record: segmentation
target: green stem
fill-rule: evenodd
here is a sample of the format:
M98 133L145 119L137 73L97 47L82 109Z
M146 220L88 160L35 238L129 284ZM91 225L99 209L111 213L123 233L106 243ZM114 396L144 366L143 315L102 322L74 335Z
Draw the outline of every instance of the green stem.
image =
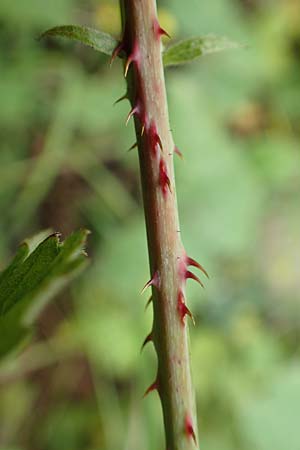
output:
M162 30L158 27L156 0L121 0L121 6L123 26L123 37L120 48L126 52L128 73L127 79L128 91L134 117L137 138L150 264L154 321L151 335L158 357L158 366L157 379L151 388L157 388L162 403L166 440L166 449L171 450L189 450L198 448L195 403L191 377L187 326L185 317L189 312L185 305L185 281L191 274L187 269L188 264L197 264L188 259L181 241L176 195L173 164L174 144L170 130L162 59L161 38Z

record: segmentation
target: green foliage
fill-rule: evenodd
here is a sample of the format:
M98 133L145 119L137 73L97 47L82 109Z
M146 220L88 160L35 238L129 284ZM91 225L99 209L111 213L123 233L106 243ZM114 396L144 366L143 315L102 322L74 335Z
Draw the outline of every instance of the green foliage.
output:
M208 35L206 36L189 38L169 46L163 53L163 58L164 66L171 66L184 64L195 60L202 56L213 53L241 47L241 45L230 40L225 37L220 37L212 35Z
M0 332L1 336L0 347L0 357L12 349L22 339L45 304L81 270L85 267L87 259L83 249L87 235L87 230L80 230L67 238L64 242L60 242L58 234L50 235L32 250L30 248L32 240L26 241L20 246L16 255L10 264L0 275Z
M21 237L47 226L68 232L86 224L93 232L93 263L79 278L68 299L73 312L66 314L47 340L29 346L27 360L13 357L15 364L0 388L1 450L16 449L20 450L69 448L150 450L164 447L159 404L155 395L142 402L140 397L155 376L155 357L150 345L140 357L140 346L152 324L151 307L144 313L147 297L140 298L139 293L149 276L136 153L126 151L135 140L132 129L123 125L129 106L124 102L113 108L112 103L124 93L118 63L110 69L107 57L79 44L71 53L58 41L36 41L36 35L56 24L81 22L102 30L103 7L117 10L116 1L90 1L87 6L77 0L21 1L1 0L0 4L1 30L0 132L2 136L0 158L0 260L6 262ZM299 386L299 346L300 302L299 254L300 242L299 127L300 113L299 90L299 2L254 1L250 2L227 0L188 3L181 0L165 0L164 6L177 28L171 33L175 40L214 32L250 46L248 51L225 51L181 68L166 72L171 125L176 143L184 155L184 163L175 159L181 227L187 251L205 266L212 278L203 292L189 283L187 295L197 324L190 331L202 446L206 450L271 450L278 449L299 450L297 419L300 415ZM50 306L49 321L63 301L59 298ZM72 357L64 350L77 344ZM160 23L169 32L168 24Z
M163 58L164 66L171 66L184 64L195 60L202 56L213 53L241 47L241 45L226 38L212 35L190 38L169 46L163 53ZM40 38L55 37L61 37L69 39L91 47L95 50L105 54L111 56L118 43L118 41L109 34L92 28L74 25L64 25L55 27L43 32Z
M111 55L113 51L116 48L118 41L110 35L101 31L96 30L88 27L79 26L75 25L65 25L63 26L58 26L50 29L44 32L39 38L54 37L61 37L80 42L80 43L91 47L95 50L103 53L107 55Z

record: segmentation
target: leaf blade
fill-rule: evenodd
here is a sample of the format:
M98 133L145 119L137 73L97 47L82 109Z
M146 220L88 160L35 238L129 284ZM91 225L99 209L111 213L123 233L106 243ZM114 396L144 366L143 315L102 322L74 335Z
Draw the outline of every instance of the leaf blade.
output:
M71 40L79 42L109 56L111 56L114 50L118 44L118 41L114 37L109 34L89 27L73 25L63 25L61 26L57 26L47 30L41 34L40 39L48 37L60 37L67 38Z
M231 49L244 47L240 44L232 41L225 37L222 37L210 34L210 35L203 36L186 39L174 44L166 49L163 54L164 67L170 66L179 65L194 61L202 56L213 53Z
M64 242L60 242L58 233L53 234L42 240L36 247L29 250L29 246L26 242L21 245L16 255L8 266L0 275L0 357L5 355L20 343L28 333L33 322L47 302L86 266L87 260L84 248L89 231L85 230L79 230L66 238Z

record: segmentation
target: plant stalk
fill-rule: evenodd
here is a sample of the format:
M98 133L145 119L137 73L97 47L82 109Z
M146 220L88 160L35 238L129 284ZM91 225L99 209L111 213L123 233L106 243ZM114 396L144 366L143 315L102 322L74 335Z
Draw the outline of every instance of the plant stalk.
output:
M128 96L132 107L129 118L133 115L137 140L150 265L151 279L146 285L152 287L152 300L154 315L153 329L146 341L153 340L158 359L157 378L147 391L157 389L161 400L164 421L167 450L193 450L198 447L195 400L191 376L188 338L187 317L190 313L185 304L185 285L187 278L196 278L187 269L188 265L195 265L202 270L201 266L187 257L181 239L176 196L173 161L175 147L170 129L162 57L161 35L166 33L158 25L156 0L121 0L121 6L123 29L123 37L117 52L126 53L125 71L127 75Z

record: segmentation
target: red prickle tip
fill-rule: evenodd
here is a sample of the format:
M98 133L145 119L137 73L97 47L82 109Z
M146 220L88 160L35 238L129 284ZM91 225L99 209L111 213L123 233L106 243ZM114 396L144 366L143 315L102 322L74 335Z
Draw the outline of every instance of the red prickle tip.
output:
M163 151L163 147L162 142L158 133L157 128L154 122L155 121L151 121L149 128L149 132L150 146L155 156L157 152L157 146L159 146L161 151Z
M195 432L193 426L192 420L190 416L187 414L185 418L185 432L187 436L189 439L192 438L196 446L197 446L197 442Z
M148 387L148 388L145 392L143 396L143 398L145 397L151 392L155 390L159 391L158 390L159 386L157 379Z
M194 274L192 272L188 271L186 271L185 278L188 279L192 279L199 283L204 289L204 286L200 279Z
M200 284L200 287L201 285L204 289L204 285L200 279L199 281L199 279L194 273L189 271L190 270L187 270L185 275L186 281L189 277L192 280L198 281L196 282Z
M138 143L136 142L127 150L128 152L132 150L138 146Z
M144 293L147 288L151 286L155 286L157 289L159 286L159 275L157 271L156 271L151 279L146 283L141 292L141 296Z
M179 313L180 319L183 325L184 325L184 319L187 314L191 319L193 323L194 326L195 324L194 318L191 312L188 308L185 303L185 299L182 291L180 290L178 294L177 305L177 309Z
M153 336L151 331L146 337L141 347L141 353L142 351L147 344L148 343L152 341L153 341Z
M170 180L168 176L167 169L166 165L163 159L163 158L160 159L159 170L159 179L160 185L164 195L165 197L167 194L167 193L168 188L171 193L171 185Z
M208 278L210 277L202 265L200 265L197 261L190 257L187 257L186 261L187 265L188 266L192 266L197 268L203 272L206 276Z
M191 312L188 307L184 304L181 304L180 307L180 313L182 322L184 325L184 318L187 314L191 319L192 320L194 327L195 325L195 321L193 316Z
M140 59L140 54L138 44L136 40L135 43L134 43L132 52L128 57L125 66L124 75L126 79L127 75L130 66L132 62L134 62L138 63Z
M148 300L145 306L145 310L148 308L153 299L152 300L152 295Z
M161 27L159 27L158 33L160 36L164 36L163 35L169 38L170 40L171 38L170 34L166 31L166 30Z
M110 67L111 67L116 57L119 56L119 55L124 48L124 45L122 41L121 41L114 50L111 57L110 62Z
M166 36L171 39L171 36L160 26L158 21L157 18L155 18L153 24L153 28L155 36L159 39L162 35Z
M184 158L182 153L176 145L174 148L174 153L176 154L183 160Z

